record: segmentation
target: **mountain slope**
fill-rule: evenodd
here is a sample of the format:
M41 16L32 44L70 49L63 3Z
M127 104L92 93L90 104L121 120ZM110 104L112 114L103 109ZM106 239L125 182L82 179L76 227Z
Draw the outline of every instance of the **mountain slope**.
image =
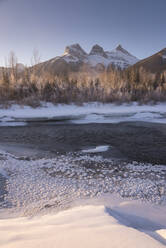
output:
M134 65L134 68L138 68L142 67L147 71L154 73L160 73L166 70L166 48L163 49L157 53L149 57L139 61L139 62Z

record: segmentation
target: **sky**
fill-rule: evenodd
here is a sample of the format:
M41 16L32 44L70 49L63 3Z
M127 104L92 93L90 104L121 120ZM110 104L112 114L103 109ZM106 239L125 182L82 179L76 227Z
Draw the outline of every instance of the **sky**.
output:
M18 59L18 63L30 64L34 49L38 50L42 61L45 61L63 53L66 46L75 43L79 43L86 52L89 52L91 48L94 44L98 44L106 50L113 50L119 43L131 53L141 59L151 55L166 47L166 33L165 29L166 25L166 0L77 0L0 0L0 65L4 65L10 51L14 51Z

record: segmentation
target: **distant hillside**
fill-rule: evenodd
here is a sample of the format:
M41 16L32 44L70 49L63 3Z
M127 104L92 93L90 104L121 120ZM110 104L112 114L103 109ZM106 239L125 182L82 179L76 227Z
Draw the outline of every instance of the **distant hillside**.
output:
M134 68L138 68L142 67L146 70L153 73L160 73L164 71L166 71L166 48L163 49L157 53L149 57L142 60L141 60L134 65Z

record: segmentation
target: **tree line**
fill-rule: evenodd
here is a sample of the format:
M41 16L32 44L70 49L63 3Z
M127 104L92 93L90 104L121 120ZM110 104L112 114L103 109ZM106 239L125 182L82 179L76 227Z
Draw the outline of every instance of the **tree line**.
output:
M69 103L73 102L79 104L84 102L99 101L104 103L107 102L119 102L117 103L136 101L142 103L162 101L166 101L166 71L161 73L153 73L146 71L142 68L130 67L125 70L120 70L113 67L109 69L93 75L86 72L78 72L62 75L60 76L54 75L46 71L42 71L38 74L35 66L39 61L35 54L34 57L34 62L33 66L29 67L20 68L15 55L11 53L8 66L2 67L0 70L0 104L9 104L13 102L28 105L35 107L39 106L41 101L46 101L54 103Z

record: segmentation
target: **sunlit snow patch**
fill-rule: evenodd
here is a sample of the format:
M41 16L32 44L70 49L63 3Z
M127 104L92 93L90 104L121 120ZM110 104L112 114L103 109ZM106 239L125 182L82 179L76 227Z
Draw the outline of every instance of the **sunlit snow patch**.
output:
M98 146L94 148L82 150L83 153L95 153L106 152L109 148L109 146L105 145L107 146Z
M162 230L157 230L156 233L157 233L166 240L166 229L160 229Z
M91 248L93 247L98 248L102 247L107 248L113 247L118 248L140 248L138 247L147 248L160 248L164 247L164 243L159 242L153 235L148 235L146 232L138 230L132 226L129 228L126 215L122 210L117 213L119 213L124 224L121 224L118 219L107 212L104 205L96 206L89 205L77 207L57 214L51 214L37 217L32 219L26 218L6 219L0 220L0 242L4 248L34 248L38 247L43 248L49 247L74 248L78 247L81 248ZM144 219L145 223L143 225L147 226L148 219ZM117 211L112 210L113 213ZM139 215L137 217L139 221ZM142 218L140 219L142 224Z

